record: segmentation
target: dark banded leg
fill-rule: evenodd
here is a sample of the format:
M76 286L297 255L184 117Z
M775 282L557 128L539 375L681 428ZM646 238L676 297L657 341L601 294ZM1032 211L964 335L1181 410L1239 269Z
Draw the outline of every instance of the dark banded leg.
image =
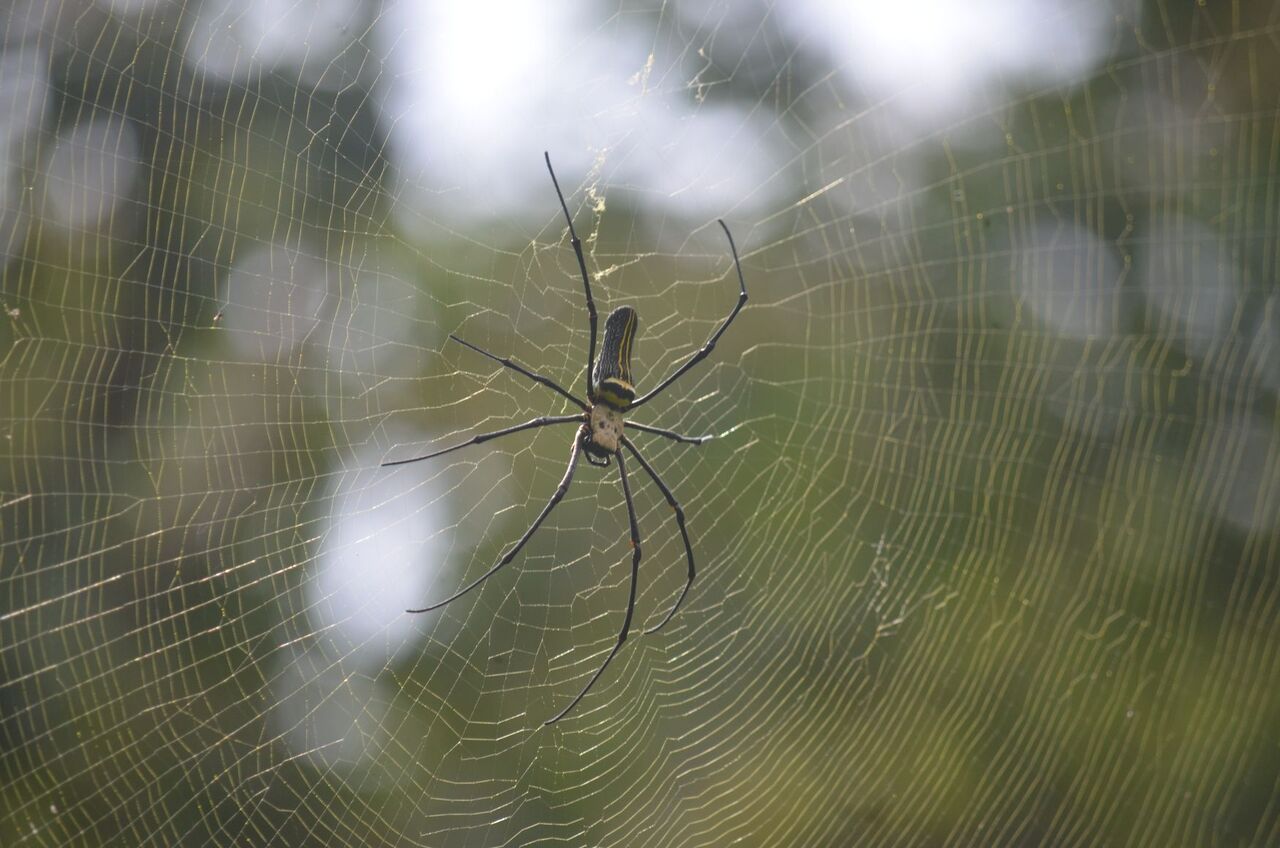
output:
M564 423L581 423L584 419L580 413L562 416L540 417L521 424L488 433L478 435L467 441L438 451L408 459L389 461L381 463L381 467L386 467L411 463L437 457L468 446L481 443L502 436L529 429Z
M664 437L679 442L688 443L697 445L710 440L715 437L712 435L705 435L696 437L683 435L670 430L655 427L628 420L625 426L628 428L635 429Z
M629 600L624 620L615 644L607 657L578 695L559 713L543 724L550 725L561 719L571 711L593 686L620 650L627 639L634 614L637 586L638 568L641 557L640 537L636 515L621 449L615 452L630 523L630 535L633 552L632 559Z
M511 562L549 514L565 495L570 485L581 448L581 439L575 436L568 466L561 482L540 514L519 541L489 570L474 582L442 601L419 609L410 609L405 611L412 614L428 612L444 606L473 590L507 564Z
M656 472L629 440L624 438L622 443L632 454L653 481L659 488L675 514L687 557L688 569L686 585L670 610L660 623L644 631L647 634L656 633L670 621L686 597L695 578L695 564L690 540L687 531L684 512L680 504Z
M596 307L593 300L589 277L580 240L577 236L571 217L551 164L548 152L544 152L544 157L569 228L572 246L575 252L583 280L589 319L590 336L585 378L587 395L594 403L594 389L592 383L592 370L594 366L598 319Z
M589 408L587 404L577 398L549 378L527 369L510 359L493 354L450 333L449 338L484 356L489 358L508 368L513 370L534 381L550 388L564 397L585 411Z
M635 409L659 394L678 378L711 353L720 338L745 304L748 298L738 256L731 233L722 219L719 223L724 230L728 239L740 283L740 292L738 300L729 315L704 345L687 361L666 378L655 388L632 403L629 409Z

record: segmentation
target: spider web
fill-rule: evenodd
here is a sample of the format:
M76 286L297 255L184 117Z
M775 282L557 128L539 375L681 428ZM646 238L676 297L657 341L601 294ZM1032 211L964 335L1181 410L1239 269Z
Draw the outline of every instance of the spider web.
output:
M1274 729L1280 713L1280 432L1276 418L1280 371L1280 24L1273 3L1070 2L955 4L716 3L503 5L501 11L404 0L16 0L0 16L0 631L0 844L434 845L1275 844L1280 838ZM736 278L716 217L725 217L738 242L752 300L711 357L634 418L714 440L696 447L633 434L686 509L700 574L683 608L661 634L645 636L684 585L684 554L669 506L631 462L643 551L634 636L573 714L547 728L613 646L626 604L631 546L617 471L580 465L571 490L517 560L475 592L432 615L404 615L481 575L530 524L562 476L573 429L547 427L395 470L378 465L569 407L555 395L446 340L451 332L581 391L587 337L581 283L541 155L549 149L587 252L601 313L627 302L641 315L634 370L642 392L692 354L734 304Z

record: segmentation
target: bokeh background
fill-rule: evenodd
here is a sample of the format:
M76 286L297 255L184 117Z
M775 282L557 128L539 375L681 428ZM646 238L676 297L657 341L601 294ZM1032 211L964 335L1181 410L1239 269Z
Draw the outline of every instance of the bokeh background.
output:
M1280 15L1271 0L986 0L476 3L393 0L7 0L0 14L0 845L1280 845L1280 300ZM543 429L394 470L378 465L567 407L555 395L446 340L452 332L580 388L587 336L578 270L541 154L551 151L605 311L626 302L641 313L635 368L643 389L693 353L732 305L737 285L718 216L735 232L752 300L711 358L636 419L716 438L700 447L636 438L685 505L701 570L688 602L663 633L633 638L576 712L545 728L606 656L625 609L630 551L617 471L587 468L520 558L482 589L432 615L405 615L481 574L530 523L561 477L571 432ZM644 548L637 623L654 623L684 582L683 551L667 504L634 469Z

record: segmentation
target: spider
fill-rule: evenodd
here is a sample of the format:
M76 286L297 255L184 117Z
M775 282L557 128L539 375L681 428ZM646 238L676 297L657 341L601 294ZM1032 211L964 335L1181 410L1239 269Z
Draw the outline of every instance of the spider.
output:
M615 457L629 518L632 555L629 597L624 620L612 650L578 695L560 712L544 723L549 726L567 715L583 699L627 641L634 614L638 568L641 557L641 539L622 450L631 454L659 489L674 512L688 561L686 584L664 618L644 633L657 633L671 620L687 595L695 578L695 561L682 506L665 483L624 432L624 420L631 411L649 402L712 352L716 344L749 298L732 235L723 220L718 221L728 239L740 286L737 303L705 344L652 390L637 397L631 373L631 355L638 322L636 309L621 305L607 317L599 358L595 356L597 336L597 315L582 247L547 153L544 158L568 226L571 241L583 281L590 330L585 380L587 403L553 381L505 357L498 356L451 334L450 339L560 394L582 411L570 415L540 417L517 425L475 436L468 441L421 456L381 463L385 467L431 459L476 444L521 431L562 424L578 424L566 471L555 492L524 535L482 576L444 600L419 609L408 609L413 614L436 610L467 594L512 561L568 491L580 456L584 454L591 465L606 468ZM626 422L626 427L685 443L699 445L712 436L693 437L638 422Z

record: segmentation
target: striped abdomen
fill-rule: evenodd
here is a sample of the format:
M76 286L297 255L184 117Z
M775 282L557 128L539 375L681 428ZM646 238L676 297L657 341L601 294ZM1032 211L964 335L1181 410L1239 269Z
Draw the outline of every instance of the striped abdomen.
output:
M638 323L637 313L632 307L623 306L614 310L607 319L600 352L595 365L594 376L595 389L599 399L619 410L626 410L636 397L630 367L632 346Z

